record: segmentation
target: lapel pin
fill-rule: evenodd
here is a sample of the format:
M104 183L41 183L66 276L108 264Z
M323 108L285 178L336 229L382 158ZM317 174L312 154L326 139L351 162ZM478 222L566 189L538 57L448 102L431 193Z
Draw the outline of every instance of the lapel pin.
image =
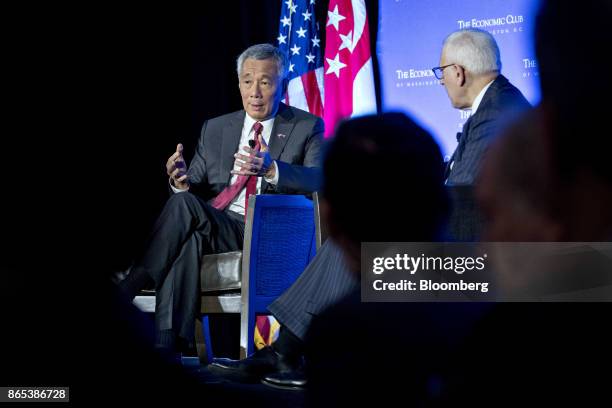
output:
M279 133L278 132L277 137L281 138L285 138L286 136L285 134Z

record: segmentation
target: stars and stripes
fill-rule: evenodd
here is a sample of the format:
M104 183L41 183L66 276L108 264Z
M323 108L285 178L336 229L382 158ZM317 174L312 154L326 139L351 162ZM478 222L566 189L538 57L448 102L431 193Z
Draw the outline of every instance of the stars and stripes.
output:
M326 28L326 36L325 63L322 57L321 42L315 10L316 0L285 0L282 5L277 41L279 49L287 55L289 62L288 75L289 83L284 102L324 118L326 137L332 134L338 121L342 118L376 112L376 102L370 45L369 28L364 0L330 0ZM258 348L271 344L278 335L279 325L274 316L259 316L256 325L255 341Z
M286 104L308 111L323 118L323 62L319 31L319 25L316 21L315 14L316 0L287 0L282 3L281 15L277 40L279 49L286 54L289 62L288 73L288 88L284 100ZM256 321L255 344L258 349L271 344L278 336L280 325L273 316L258 316ZM279 137L285 138L285 134L278 134Z
M279 32L277 39L279 49L286 53L289 60L288 87L284 102L288 104L310 112L323 118L323 102L324 98L323 85L323 62L318 23L314 20L316 0L285 0L282 5Z

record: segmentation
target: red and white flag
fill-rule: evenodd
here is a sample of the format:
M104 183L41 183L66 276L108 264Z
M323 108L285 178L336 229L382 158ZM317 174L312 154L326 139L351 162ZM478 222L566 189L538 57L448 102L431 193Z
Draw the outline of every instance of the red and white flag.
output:
M326 26L326 41L324 57L324 108L325 136L328 137L333 134L337 123L344 118L376 113L376 100L368 21L366 8L364 0L330 0Z

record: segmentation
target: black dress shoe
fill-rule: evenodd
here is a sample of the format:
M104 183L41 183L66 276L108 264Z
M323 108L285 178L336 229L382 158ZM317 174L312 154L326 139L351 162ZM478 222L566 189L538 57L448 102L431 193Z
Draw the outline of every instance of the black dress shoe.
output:
M262 383L270 387L288 390L303 390L307 384L307 380L304 372L301 368L293 371L271 373L263 377Z
M241 360L235 360L224 358L215 358L212 363L208 366L210 372L233 381L244 382L259 382L263 376L270 373L295 371L299 366L299 359L293 358L289 358L275 351L273 347L267 346L262 349L257 351L245 359Z

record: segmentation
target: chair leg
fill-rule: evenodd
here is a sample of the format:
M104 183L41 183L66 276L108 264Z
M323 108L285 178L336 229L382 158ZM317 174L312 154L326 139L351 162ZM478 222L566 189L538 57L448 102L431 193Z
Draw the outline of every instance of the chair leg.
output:
M249 326L250 322L248 310L248 306L243 302L241 310L240 336L240 359L244 359L250 355L249 348L249 339L252 343L253 336L249 337Z
M203 315L201 321L199 320L196 321L196 344L198 351L198 355L202 364L207 364L211 363L214 357L213 352L211 338L210 334L209 319L208 315Z
M247 336L248 340L247 347L247 356L253 354L255 350L254 343L255 331L256 319L256 315L253 311L253 313L249 312Z

